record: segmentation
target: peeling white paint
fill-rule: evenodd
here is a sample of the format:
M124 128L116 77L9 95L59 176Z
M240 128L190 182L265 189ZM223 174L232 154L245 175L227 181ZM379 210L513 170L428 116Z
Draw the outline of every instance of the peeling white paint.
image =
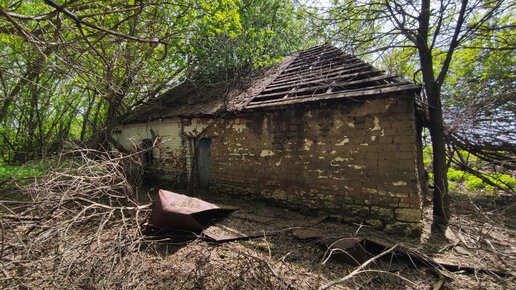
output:
M277 166L280 166L283 158L280 158L280 160L274 164Z
M373 194L377 193L377 190L373 188L367 188L363 187L362 190L366 192L373 193Z
M347 138L345 138L341 141L338 143L334 145L338 146L343 146L350 141L349 138L345 137Z
M334 128L336 129L340 129L342 127L343 123L341 120L337 119L335 120L334 121Z
M403 186L407 185L407 183L403 181L399 181L395 182L393 182L391 183L395 186Z
M365 167L360 165L349 164L348 167L353 168L359 170L359 169L363 169Z
M355 126L354 121L350 121L345 123L350 127L355 128Z
M361 143L360 146L368 146L368 143Z
M247 128L245 124L234 124L231 126L231 130L232 129L237 132L240 133L245 129ZM228 126L227 128L229 129Z
M260 156L263 157L269 156L273 156L276 154L271 150L262 150Z
M262 132L268 132L268 118L266 117L263 118L262 128Z
M374 118L374 127L369 130L372 131L380 130L383 128L381 128L379 123L380 123L378 118L376 115Z
M334 150L333 150L329 153L332 154L336 154L338 152Z
M388 103L385 107L385 108L387 111L394 102L395 102L394 98L390 97L389 99L388 97Z
M322 175L322 173L325 171L319 169L315 170L314 171L318 173L318 177L317 178L321 179L325 178L323 179L327 179L330 177Z
M345 161L349 161L349 158L337 157L334 159L334 161L339 162Z
M309 140L305 138L304 141L304 149L305 151L309 151L312 145L314 144L313 141Z
M371 140L374 141L375 141L377 136L373 136L375 135L371 136Z

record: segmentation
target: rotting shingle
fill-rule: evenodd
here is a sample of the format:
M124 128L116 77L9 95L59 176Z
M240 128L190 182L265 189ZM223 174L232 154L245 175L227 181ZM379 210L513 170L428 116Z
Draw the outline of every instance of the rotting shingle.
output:
M123 123L136 123L182 116L211 116L226 112L234 112L246 109L291 105L293 104L345 98L357 100L380 96L392 93L408 91L419 92L420 88L395 76L376 69L369 64L328 44L324 44L286 56L282 62L273 66L261 74L250 77L241 77L239 81L228 83L206 84L199 88L197 84L191 83L185 83L148 102L132 112L124 118Z
M298 103L332 99L368 97L375 95L403 91L419 91L418 87L377 69L353 56L349 55L330 45L326 44L300 52L297 58L271 83L251 100L246 108L251 109L261 107L288 105Z

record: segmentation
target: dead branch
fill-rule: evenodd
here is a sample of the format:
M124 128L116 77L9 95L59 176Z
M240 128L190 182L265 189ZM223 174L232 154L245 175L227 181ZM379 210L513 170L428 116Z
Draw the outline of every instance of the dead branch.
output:
M398 246L396 243L395 245L390 248L387 250L371 258L365 262L349 274L343 278L339 280L333 281L324 285L319 288L321 290L327 289L335 285L344 283L345 282L361 272L362 272L365 267L366 267L371 263L377 260L385 255L394 251Z
M98 281L114 286L125 270L116 268L124 256L138 248L144 239L140 226L145 217L144 213L151 204L140 204L137 188L140 184L143 171L140 159L141 152L125 155L118 152L108 152L90 149L78 148L61 153L54 158L54 165L47 175L35 178L33 183L17 186L18 196L22 195L22 200L0 200L1 226L1 250L0 263L5 276L0 284L6 287L24 285L31 288L98 287ZM22 269L31 269L27 275L21 275Z

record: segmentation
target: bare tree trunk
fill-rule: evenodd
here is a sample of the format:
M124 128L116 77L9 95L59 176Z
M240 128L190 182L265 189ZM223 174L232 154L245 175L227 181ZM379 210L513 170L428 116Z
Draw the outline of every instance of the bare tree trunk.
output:
M90 123L91 112L95 103L96 97L96 91L92 90L85 89L85 91L84 91L88 96L88 106L84 114L83 115L82 125L81 126L80 141L83 142L85 138L88 128L88 123Z
M432 228L434 229L441 229L448 224L449 216L449 207L450 205L448 191L447 173L448 169L446 162L446 151L440 89L440 86L435 77L433 64L432 53L428 42L430 11L430 0L423 0L421 3L421 12L419 20L419 24L418 33L416 37L416 45L418 49L420 60L425 92L427 96L429 108L429 126L431 137L433 153L434 190L433 201L434 202L433 213L434 218Z
M430 129L432 143L433 153L434 189L434 200L433 215L434 217L433 226L439 226L446 225L449 220L449 215L450 201L448 191L448 184L447 175L448 167L446 161L446 150L442 112L441 104L439 95L432 97L428 96L429 101Z
M433 154L434 191L433 198L434 205L433 212L434 219L433 225L438 226L447 225L449 218L449 210L450 204L448 192L448 186L447 175L448 167L446 161L446 149L444 131L442 107L441 103L440 92L438 85L434 77L431 54L429 50L424 49L420 49L421 66L423 75L425 91L428 99L429 115L429 126L431 138Z

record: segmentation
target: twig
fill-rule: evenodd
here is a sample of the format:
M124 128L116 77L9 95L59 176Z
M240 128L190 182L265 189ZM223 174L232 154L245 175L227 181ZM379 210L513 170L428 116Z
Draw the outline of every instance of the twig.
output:
M322 290L327 289L335 285L343 283L363 271L361 271L371 263L385 255L394 251L398 246L396 243L395 245L390 248L387 250L371 258L365 262L349 274L343 278L339 280L333 281L324 285L319 288L319 290Z

